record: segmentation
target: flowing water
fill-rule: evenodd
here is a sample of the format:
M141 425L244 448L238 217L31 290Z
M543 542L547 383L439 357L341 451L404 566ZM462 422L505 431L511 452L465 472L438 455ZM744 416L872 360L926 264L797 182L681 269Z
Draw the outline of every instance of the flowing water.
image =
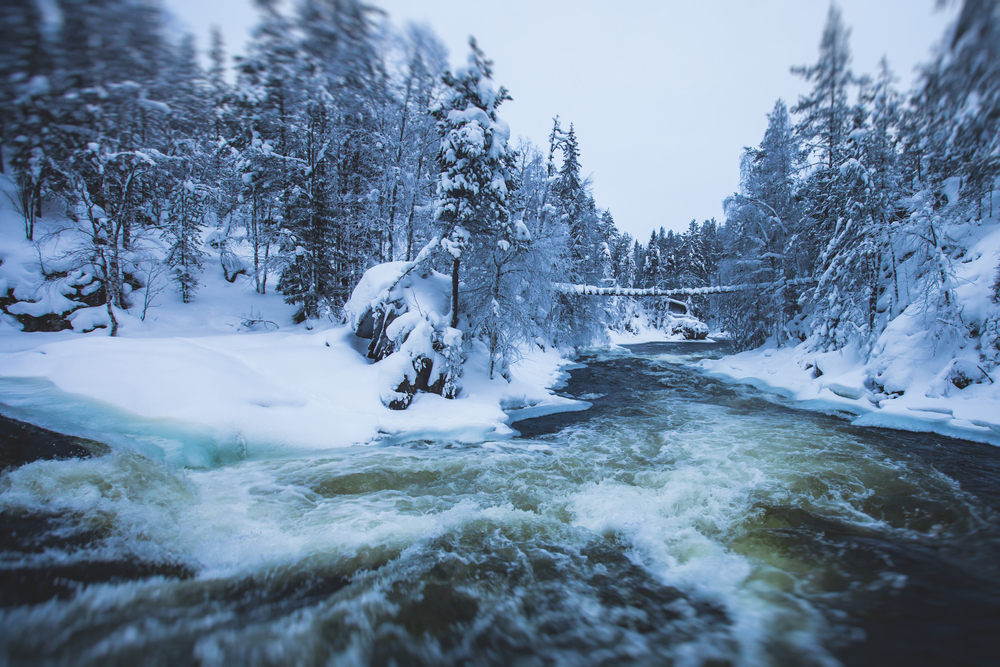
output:
M590 410L517 422L521 438L470 445L438 441L367 445L308 460L244 460L185 470L149 460L125 447L103 448L95 443L55 442L61 457L10 468L0 479L0 664L220 664L780 665L995 664L1000 618L1000 449L933 436L852 427L837 417L799 411L755 391L705 378L689 364L725 350L713 344L650 344L584 357L562 391L594 403Z

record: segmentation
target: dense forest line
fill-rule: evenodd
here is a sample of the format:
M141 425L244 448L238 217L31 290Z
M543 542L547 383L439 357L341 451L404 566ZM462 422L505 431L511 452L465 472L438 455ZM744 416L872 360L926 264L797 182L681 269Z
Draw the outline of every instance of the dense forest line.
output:
M450 273L454 256L465 253L465 327L503 347L503 364L514 345L538 335L561 344L583 344L602 334L603 310L599 304L572 303L545 289L553 279L597 282L604 273L606 238L618 237L608 214L599 211L582 176L575 130L555 123L547 154L526 142L510 147L510 130L496 112L509 95L492 84L491 63L472 41L468 66L448 73L445 50L427 29L396 30L377 9L349 0L302 0L289 9L269 0L256 3L261 17L245 56L237 57L230 77L221 36L214 34L207 71L200 66L193 38L170 39L165 12L155 2L142 0L39 3L23 0L4 4L1 20L6 30L0 66L3 153L29 242L41 215L69 216L72 228L44 229L68 239L72 259L48 263L55 273L84 270L97 274L108 313L136 306L132 293L148 287L154 273L170 274L185 303L196 298L209 244L217 251L226 279L249 278L258 292L276 290L298 307L297 319L342 317L341 308L365 270L381 262L414 259L428 243L445 237L428 263Z
M741 347L756 347L772 335L782 341L813 336L816 346L833 350L853 342L869 348L890 322L913 303L926 312L936 337L966 336L995 330L996 309L979 321L964 318L955 297L952 265L964 258L974 228L996 218L1000 138L1000 20L997 2L967 1L949 39L931 63L922 68L916 90L907 98L894 87L895 77L884 59L876 76L856 76L850 68L849 32L834 6L821 40L820 59L812 66L792 69L814 87L789 110L778 100L769 118L769 126L759 147L746 150L741 161L742 190L726 201L724 280L771 282L802 276L816 276L819 284L806 290L776 287L764 299L748 298L733 304L723 317ZM996 362L996 341L992 338L982 349Z
M492 64L472 41L467 65L450 73L445 50L428 28L396 29L378 10L354 0L298 0L288 9L274 0L257 0L260 22L231 73L220 35L214 33L208 69L201 68L193 38L171 39L164 11L152 0L53 1L11 0L0 9L5 38L0 46L0 142L28 241L40 217L69 215L70 226L43 230L70 240L64 261L51 263L57 273L86 269L98 276L108 311L131 308L157 272L171 276L184 301L195 300L210 244L227 280L251 280L256 291L276 290L298 307L298 319L336 318L365 270L381 262L416 260L462 280L461 328L487 344L502 369L523 342L542 339L563 346L600 341L608 327L622 330L643 307L656 319L658 306L642 306L629 299L573 299L550 288L556 282L668 288L757 283L761 289L694 299L695 311L731 335L738 349L808 342L819 351L854 346L869 355L890 323L908 309L921 311L936 342L980 349L981 381L1000 361L998 286L993 285L989 302L971 308L956 295L954 264L965 261L982 225L996 224L1000 151L1000 9L994 0L966 0L957 22L910 94L901 93L886 61L873 77L850 70L849 31L832 5L815 64L792 70L813 88L790 108L776 101L762 142L741 156L741 189L725 202L726 221L692 221L684 233L656 231L645 244L616 229L611 212L598 208L582 170L575 127L555 120L547 147L516 142L498 113L509 92L492 83Z
M855 74L851 69L850 34L836 5L831 6L815 64L791 69L812 86L791 108L778 99L759 147L745 149L740 161L741 189L725 201L726 221L718 230L711 222L695 225L678 240L661 234L633 251L641 285L698 286L710 284L759 284L761 288L716 296L703 310L731 335L737 350L759 347L770 340L779 346L802 344L817 352L850 349L858 353L876 390L885 382L889 365L914 363L900 357L901 339L920 331L925 359L937 355L952 359L946 378L960 388L974 382L991 382L1000 358L1000 258L995 237L1000 209L1000 4L994 0L967 0L929 63L921 67L914 91L902 93L885 58L875 76ZM971 277L958 267L984 264L990 268Z

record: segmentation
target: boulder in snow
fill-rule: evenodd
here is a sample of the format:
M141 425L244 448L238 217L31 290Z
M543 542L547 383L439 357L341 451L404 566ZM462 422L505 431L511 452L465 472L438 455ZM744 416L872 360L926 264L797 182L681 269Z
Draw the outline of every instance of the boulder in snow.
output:
M370 340L366 355L380 364L381 396L383 404L392 409L406 409L418 392L430 392L454 399L459 391L458 378L461 374L462 354L462 333L448 326L450 318L450 277L430 270L417 271L416 262L390 262L373 267L365 273L345 307L345 312L356 336Z

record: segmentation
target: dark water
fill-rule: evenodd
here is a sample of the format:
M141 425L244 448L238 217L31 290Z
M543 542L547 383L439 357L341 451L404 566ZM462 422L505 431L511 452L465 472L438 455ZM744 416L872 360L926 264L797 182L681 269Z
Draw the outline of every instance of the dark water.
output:
M648 344L584 357L561 391L591 401L591 410L516 422L521 438L473 445L439 442L359 447L319 459L241 462L202 469L173 469L122 449L109 451L32 432L39 444L22 444L0 482L0 661L12 664L175 664L858 665L995 665L1000 621L1000 449L934 436L853 427L836 417L803 412L754 391L708 379L689 366L699 358L725 353L719 344Z

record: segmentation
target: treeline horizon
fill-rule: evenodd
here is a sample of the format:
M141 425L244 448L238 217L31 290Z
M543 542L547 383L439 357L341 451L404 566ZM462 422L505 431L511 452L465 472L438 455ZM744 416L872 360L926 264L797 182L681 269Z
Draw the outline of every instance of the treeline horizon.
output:
M811 340L818 350L855 345L869 351L889 322L913 304L926 310L938 338L978 339L989 332L990 315L968 322L955 302L952 263L961 260L966 226L995 217L998 164L998 8L995 0L966 0L947 45L930 59L911 94L900 93L887 64L874 76L857 76L850 69L849 30L832 4L816 64L793 69L813 87L790 108L778 99L762 142L741 157L741 190L725 201L726 220L692 221L685 232L654 231L646 243L618 230L610 211L599 208L581 171L576 130L556 117L547 146L510 145L511 131L497 113L508 92L492 83L492 63L472 42L468 66L448 71L446 50L429 29L411 26L401 30L356 0L300 0L286 13L275 0L257 0L260 19L246 53L230 65L217 30L209 48L209 68L200 67L193 38L169 39L163 7L150 0L57 0L44 12L33 0L12 0L0 10L7 38L0 50L0 142L29 241L46 206L62 206L75 225L59 232L74 239L76 255L100 274L110 306L130 308L127 284L144 282L139 264L155 254L186 302L195 299L206 259L203 238L217 248L226 280L246 276L261 294L271 287L297 308L297 319L340 317L340 309L365 270L381 262L412 259L434 239L443 241L428 265L450 274L463 262L463 326L507 362L515 345L540 336L558 344L586 345L635 315L635 304L622 299L602 305L561 296L545 286L557 282L667 288L760 283L760 291L694 300L696 309L731 334L738 349ZM789 282L814 276L815 287ZM986 357L997 341L983 340Z

